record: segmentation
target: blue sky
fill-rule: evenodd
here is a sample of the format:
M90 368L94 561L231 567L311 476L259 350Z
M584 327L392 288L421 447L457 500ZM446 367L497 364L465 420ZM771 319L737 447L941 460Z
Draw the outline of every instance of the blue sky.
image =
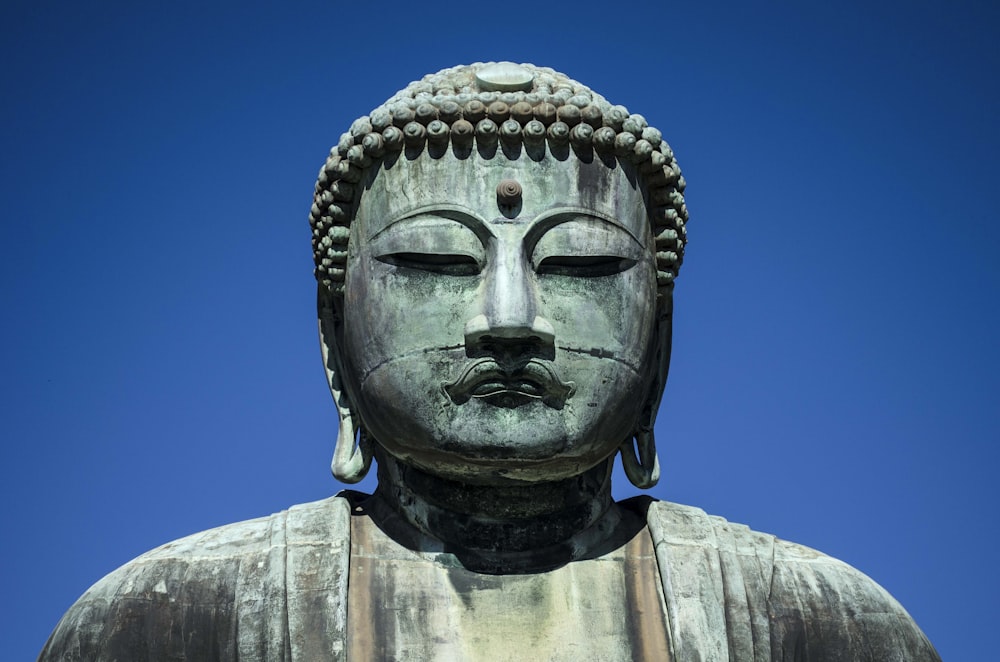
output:
M903 603L947 660L989 659L1000 584L992 550L998 542L998 326L1000 228L994 203L1000 148L1000 12L993 3L760 3L548 3L522 6L313 3L101 4L12 1L0 8L3 142L0 239L3 467L5 659L32 659L64 610L96 579L151 547L201 529L271 513L339 490L328 469L336 422L318 357L307 215L315 175L330 146L352 121L422 74L470 61L514 60L555 67L650 120L673 146L689 184L690 246L677 286L673 368L656 431L664 475L653 496L689 504L838 556L869 574ZM616 494L635 493L619 475Z

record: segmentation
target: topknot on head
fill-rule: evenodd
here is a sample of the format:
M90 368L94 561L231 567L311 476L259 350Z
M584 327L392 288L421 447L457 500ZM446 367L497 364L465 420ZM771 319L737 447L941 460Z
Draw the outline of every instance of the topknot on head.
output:
M335 145L319 173L310 214L316 279L336 294L343 291L348 241L358 185L366 170L385 157L404 151L413 155L425 152L433 158L443 155L448 148L468 154L473 148L488 157L500 146L506 150L524 148L531 158L539 158L547 151L556 158L567 158L571 149L577 155L591 154L633 162L648 195L648 213L655 244L658 286L671 288L683 258L688 216L683 194L685 183L673 153L658 129L649 126L642 115L632 114L623 106L614 106L589 88L549 68L505 62L455 66L411 83L365 117L357 119Z

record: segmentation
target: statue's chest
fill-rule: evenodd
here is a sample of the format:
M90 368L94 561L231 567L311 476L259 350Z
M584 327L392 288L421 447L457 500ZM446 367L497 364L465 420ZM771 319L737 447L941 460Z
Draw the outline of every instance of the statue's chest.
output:
M471 572L434 554L417 553L401 547L370 523L352 526L348 613L348 660L358 660L634 660L667 660L667 640L662 593L648 532L644 530L614 552L595 559L573 562L550 572L515 575L488 575Z

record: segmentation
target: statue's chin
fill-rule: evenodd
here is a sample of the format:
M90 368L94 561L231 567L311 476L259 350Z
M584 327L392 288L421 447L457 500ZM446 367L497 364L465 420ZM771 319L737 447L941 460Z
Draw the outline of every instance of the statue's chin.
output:
M593 464L577 461L567 457L559 456L547 460L519 461L508 459L485 460L477 457L475 463L464 462L462 457L449 454L416 454L405 452L399 455L386 448L389 453L400 462L418 469L433 476L469 485L494 486L505 486L549 483L576 477L586 472L605 458L600 458Z
M478 374L475 369L460 373L454 369L454 358L439 352L409 352L396 359L382 362L351 390L359 395L352 404L370 434L378 444L400 461L441 477L473 483L532 482L559 480L578 475L612 455L633 429L641 401L640 376L619 362L587 357L568 356L551 371L527 370L513 378L496 376L487 364Z
M368 429L379 445L399 460L434 475L462 482L484 484L503 484L559 480L580 474L611 455L619 445L624 433L590 429L588 434L572 426L580 423L569 403L561 410L556 410L533 398L511 407L509 402L495 403L486 398L473 398L462 405L452 406L446 425L432 417L421 418L421 411L397 411L373 421Z

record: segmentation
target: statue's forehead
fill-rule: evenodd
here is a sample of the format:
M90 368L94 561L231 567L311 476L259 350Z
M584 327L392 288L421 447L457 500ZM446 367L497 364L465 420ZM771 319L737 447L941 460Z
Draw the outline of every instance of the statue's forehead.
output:
M548 158L536 161L524 158L513 160L500 155L487 159L474 155L461 159L449 154L436 159L423 156L413 159L401 158L387 167L383 166L370 181L362 195L355 222L360 223L363 236L370 238L392 223L417 211L437 208L462 208L474 216L486 220L502 218L497 199L497 186L503 180L515 180L522 188L519 219L530 220L551 209L571 208L589 210L602 217L615 219L637 237L642 237L648 223L641 191L634 175L616 162L610 166L598 160L587 162L573 158L562 160Z

